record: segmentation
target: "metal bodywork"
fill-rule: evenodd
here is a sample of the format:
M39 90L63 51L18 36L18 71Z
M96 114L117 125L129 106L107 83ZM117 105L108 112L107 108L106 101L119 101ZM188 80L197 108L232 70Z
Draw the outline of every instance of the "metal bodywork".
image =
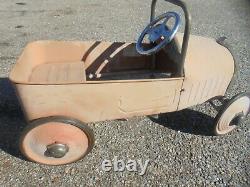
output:
M88 68L97 61L99 56L103 56L103 59L107 59L111 55L106 51L115 43L101 42L94 48L95 42L70 42L40 41L29 44L25 49L10 75L10 79L15 85L28 120L32 120L43 117L60 115L74 118L86 122L90 122L124 118L141 115L146 115L176 111L201 103L209 99L219 95L224 95L228 85L233 75L234 69L234 63L233 58L228 50L211 39L195 36L191 36L185 66L185 77L156 78L152 79L110 80L87 80L88 74L86 74ZM118 61L124 58L126 62L131 61L129 64L133 67L133 63L137 68L140 66L147 66L148 59L136 53L134 45L124 43L117 48L111 48L114 54L114 59ZM182 34L178 34L175 40L181 43ZM136 60L146 62L137 65ZM99 67L94 66L97 71L102 64L101 62ZM111 66L116 63L110 62ZM170 64L166 60L165 64ZM164 58L161 63L164 64Z

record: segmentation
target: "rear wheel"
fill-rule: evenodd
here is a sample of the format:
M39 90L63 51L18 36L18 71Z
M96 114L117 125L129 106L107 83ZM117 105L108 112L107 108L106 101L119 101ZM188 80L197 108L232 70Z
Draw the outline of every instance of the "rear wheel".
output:
M215 135L221 135L226 134L230 132L236 128L239 124L241 124L248 114L250 109L250 93L242 93L237 95L230 100L223 106L222 105L222 109L217 115L215 121L215 126L214 131Z
M93 148L94 142L94 136L92 130L85 124L77 120L64 117L49 117L45 118L42 118L32 121L31 124L26 127L23 132L20 139L20 149L24 156L28 159L35 162L48 165L59 165L71 163L81 159Z

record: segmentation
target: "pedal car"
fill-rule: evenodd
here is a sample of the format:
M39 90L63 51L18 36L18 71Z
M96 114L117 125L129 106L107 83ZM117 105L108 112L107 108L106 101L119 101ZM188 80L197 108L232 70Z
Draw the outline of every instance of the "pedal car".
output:
M124 119L135 116L148 115L178 111L208 101L214 104L215 99L221 103L220 110L216 118L214 129L216 135L226 134L234 129L249 113L250 103L250 93L242 93L229 100L225 99L225 94L235 73L235 63L232 55L225 45L225 38L220 38L217 42L213 39L190 35L190 28L191 18L185 2L178 0L167 0L183 9L185 17L185 27L184 34L177 33L181 19L179 14L175 12L167 12L155 18L155 10L156 0L152 0L151 21L141 34L137 43L86 41L37 41L28 44L10 74L10 79L15 87L29 125L23 131L20 140L20 148L25 157L34 162L51 165L60 165L74 162L84 157L92 148L94 144L94 135L87 123L107 120Z

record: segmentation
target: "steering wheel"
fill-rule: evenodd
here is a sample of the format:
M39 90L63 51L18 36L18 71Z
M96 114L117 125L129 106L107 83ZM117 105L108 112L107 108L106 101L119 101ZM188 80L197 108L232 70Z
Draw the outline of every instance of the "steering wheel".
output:
M166 45L171 42L174 37L175 36L180 25L180 15L175 12L166 12L155 19L145 28L138 39L137 43L136 44L136 48L137 52L143 55L150 55L156 53ZM146 35L148 35L148 40L149 38L150 43L157 44L155 45L149 49L144 49L143 46L143 41ZM172 29L169 29L167 25L166 25L170 18L174 18L174 23ZM156 24L161 21L163 20L163 22L159 24Z

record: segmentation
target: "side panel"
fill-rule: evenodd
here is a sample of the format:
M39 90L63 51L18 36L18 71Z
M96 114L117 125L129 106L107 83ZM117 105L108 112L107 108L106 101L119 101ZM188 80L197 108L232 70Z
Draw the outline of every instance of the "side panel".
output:
M171 80L156 81L134 82L108 83L86 84L54 85L23 85L17 84L16 87L26 114L28 120L31 120L43 117L50 116L61 115L76 118L84 122L91 122L115 119L132 117L133 116L154 114L164 112L176 111L178 105L181 86L184 79L169 79Z
M184 68L185 72L185 78L183 83L183 87L180 99L180 104L178 108L180 110L189 107L193 105L200 104L216 96L222 96L224 95L233 75L234 71L234 61L233 57L229 51L224 47L220 45L213 39L196 36L191 36L190 39L188 51Z

